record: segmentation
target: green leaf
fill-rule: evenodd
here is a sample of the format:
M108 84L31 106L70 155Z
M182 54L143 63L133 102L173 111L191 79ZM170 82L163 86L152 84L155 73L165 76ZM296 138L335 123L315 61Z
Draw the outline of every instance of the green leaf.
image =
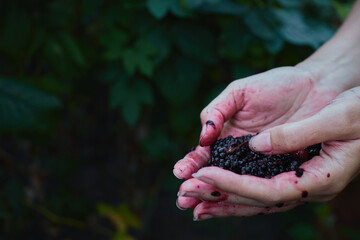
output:
M37 119L43 111L51 110L60 107L60 101L54 96L47 94L25 84L11 80L5 79L0 79L0 129L7 130L11 130L27 128L35 124Z
M113 212L114 210L113 206L103 203L98 203L97 206L97 210L99 214L103 216L107 216L108 214Z
M141 222L137 216L133 213L127 204L121 204L117 209L118 214L121 216L129 227L135 228L137 229L141 227Z
M289 8L294 8L302 6L303 2L302 0L277 0L278 3L284 7Z
M290 228L289 232L291 237L296 240L317 240L318 238L314 229L310 224L304 223L298 223Z
M100 43L104 46L105 46L104 58L108 60L116 60L121 58L123 53L124 47L124 46L129 40L127 33L119 29L113 28L112 27L110 31L108 34L104 34L100 39Z
M244 29L239 22L236 21L228 27L224 32L221 37L222 43L220 50L222 54L223 55L231 59L240 59L245 53L247 49L250 38L249 34Z
M110 65L103 71L103 72L101 76L101 80L108 83L114 83L118 81L122 81L126 82L129 78L129 76L123 68L117 63Z
M138 81L135 81L132 87L133 90L131 91L136 92L137 99L141 102L141 103L149 105L153 103L153 93L150 84L146 82L141 80L136 80Z
M352 5L352 3L342 3L338 1L334 0L330 2L331 3L337 14L339 18L343 21L345 20L349 13L351 9Z
M127 233L123 230L118 230L115 234L111 239L112 240L129 240L128 237Z
M284 42L282 38L278 36L274 36L274 38L266 42L266 48L270 54L275 54L279 53L282 49L284 45Z
M304 16L299 11L291 10L276 10L275 13L281 24L280 28L278 30L282 37L289 42L293 44L300 45L307 45L312 47L315 49L319 47L323 43L329 39L334 33L334 30L327 26L326 23L322 22L312 19L307 18L306 21Z
M156 65L160 64L170 53L171 43L170 38L167 33L164 27L162 26L158 26L147 34L145 38L150 43L156 48L156 55L154 55L153 64Z
M200 25L192 23L181 23L174 26L172 30L176 42L180 49L187 55L209 64L216 62L216 56L214 51L216 48L214 35L206 28Z
M130 75L133 75L135 71L136 67L138 64L139 58L137 54L136 50L132 49L125 49L122 55L122 59L124 66L124 67Z
M315 210L316 214L322 225L326 226L326 227L330 228L334 227L335 221L335 217L330 206L324 203L320 204L315 208Z
M132 82L120 81L116 82L112 87L110 91L110 106L113 108L120 107L124 119L130 126L135 126L136 123L141 113L141 109L143 104L153 104L153 94L150 85L146 82L140 79L136 79L136 80Z
M186 16L187 12L180 6L178 0L147 0L147 7L149 11L154 17L158 19L162 19L166 14L170 10L174 15L182 17L182 16Z
M78 45L73 37L67 32L63 32L59 34L59 37L65 49L70 56L74 62L81 66L84 66L85 64L85 59Z
M126 84L126 80L119 80L111 87L110 92L110 107L113 108L120 106L122 106L128 99L128 93Z
M128 48L123 52L122 57L124 67L130 75L134 74L136 69L139 69L141 73L145 75L146 76L151 77L153 73L154 67L152 60L152 56L156 53L156 48L148 41L144 39L139 39L139 40L135 42L134 46L132 48Z
M134 127L140 115L141 111L141 106L139 102L132 101L128 101L123 105L122 110L122 115L124 119L130 126Z
M265 40L269 40L273 39L275 32L269 24L267 20L266 22L263 15L266 13L263 10L262 12L256 11L250 11L245 17L244 21L250 31L256 36L261 38Z
M243 16L248 10L248 7L244 5L230 1L226 0L218 1L214 0L212 1L207 1L207 3L201 5L197 10L202 13L211 14L220 14L231 15L239 17Z
M198 7L205 1L207 0L184 0L184 2L188 8L193 9Z
M171 140L166 132L163 128L159 129L152 129L150 136L142 141L142 146L147 156L148 156L158 161L160 160L164 160L164 159L171 148Z
M143 55L149 56L154 55L157 51L157 50L152 43L145 39L139 39L135 44L135 49L136 47L137 51L143 53Z
M189 100L193 95L197 88L202 76L203 71L202 66L195 62L187 58L183 57L178 57L174 60L170 61L169 65L163 67L158 73L156 77L156 82L158 87L163 95L173 104L182 104Z
M171 5L171 1L173 0L148 0L147 3L147 7L151 14L158 19L162 19L166 14Z

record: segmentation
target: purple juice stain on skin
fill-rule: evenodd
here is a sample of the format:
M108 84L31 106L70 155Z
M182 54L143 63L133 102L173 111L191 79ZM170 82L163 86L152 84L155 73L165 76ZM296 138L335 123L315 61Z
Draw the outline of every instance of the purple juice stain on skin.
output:
M308 192L306 191L302 191L302 198L306 198L308 196Z
M328 179L330 177L330 173L328 173L327 176Z
M206 123L206 125L210 125L215 126L214 122L212 120L208 120Z
M280 208L284 206L284 203L278 203L277 205L276 203L276 207Z
M300 168L299 167L296 171L295 175L298 177L301 177L303 175L304 169Z
M211 193L212 196L217 197L221 196L221 193L217 191L215 191Z

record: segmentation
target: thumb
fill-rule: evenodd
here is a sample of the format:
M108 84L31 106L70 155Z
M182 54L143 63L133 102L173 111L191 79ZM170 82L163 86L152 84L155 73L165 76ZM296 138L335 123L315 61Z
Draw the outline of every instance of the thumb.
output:
M321 110L321 111L310 117L297 122L283 124L269 129L252 138L249 143L252 150L267 154L276 154L290 152L298 150L310 145L333 140L345 140L354 139L360 137L360 87L357 87L340 95L331 103Z
M243 107L244 101L244 90L240 86L236 86L237 81L232 82L234 83L229 84L227 88L216 98L202 111L200 116L202 124L203 125L199 143L202 146L208 146L212 144L219 136L223 128L224 123L227 121Z

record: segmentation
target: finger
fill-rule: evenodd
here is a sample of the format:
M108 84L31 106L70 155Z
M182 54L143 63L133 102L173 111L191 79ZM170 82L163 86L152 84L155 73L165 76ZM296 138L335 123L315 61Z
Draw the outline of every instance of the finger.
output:
M181 210L185 210L196 207L201 201L199 198L187 197L183 197L179 196L176 201L176 206Z
M202 111L200 116L203 126L199 142L201 146L209 146L219 137L221 132L223 128L224 123L228 120L237 112L243 107L245 94L243 90L233 87L237 84L232 83L216 98Z
M307 146L322 142L334 140L347 140L359 137L360 129L360 87L358 87L339 95L332 103L328 105L315 115L297 122L289 123L274 127L265 131L254 137L250 141L250 147L255 151L256 151L268 154L275 154L289 152L301 149Z
M208 147L204 147L198 146L195 150L189 153L182 159L177 162L174 167L173 172L176 177L180 179L189 179L193 173L197 171L202 167L207 164L207 162L210 157L210 148Z
M203 182L195 178L193 178L186 181L180 186L179 195L180 196L198 198L204 201L220 201L228 203L241 204L251 206L262 207L266 207L266 205L258 201L251 199L242 197L232 193L225 192L214 186Z
M212 202L202 202L196 206L193 213L194 219L196 221L200 220L204 220L212 218L218 218L234 216L240 217L244 217L256 215L261 215L279 212L287 211L293 208L302 204L301 202L281 205L280 207L273 207L263 208L247 206L244 205Z
M272 206L279 203L295 201L301 199L311 200L313 193L317 193L319 188L328 184L330 180L323 171L327 171L328 167L324 166L324 161L320 161L321 166L317 163L315 168L304 165L304 174L300 177L296 176L295 171L286 172L269 179L246 175L241 175L216 167L208 167L200 169L196 174L192 175L201 181L212 185L222 190L245 198L249 198L260 202L268 206ZM320 157L314 157L311 161L315 160L316 158L320 159Z

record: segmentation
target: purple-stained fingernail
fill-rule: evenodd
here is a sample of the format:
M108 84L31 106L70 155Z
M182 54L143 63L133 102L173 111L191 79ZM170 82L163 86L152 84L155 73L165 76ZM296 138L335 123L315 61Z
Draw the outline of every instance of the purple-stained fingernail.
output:
M272 151L271 139L270 138L270 133L262 133L260 134L255 136L250 139L249 146L253 151L262 152L268 152Z
M206 123L206 125L211 125L215 126L214 122L212 120L208 120Z

